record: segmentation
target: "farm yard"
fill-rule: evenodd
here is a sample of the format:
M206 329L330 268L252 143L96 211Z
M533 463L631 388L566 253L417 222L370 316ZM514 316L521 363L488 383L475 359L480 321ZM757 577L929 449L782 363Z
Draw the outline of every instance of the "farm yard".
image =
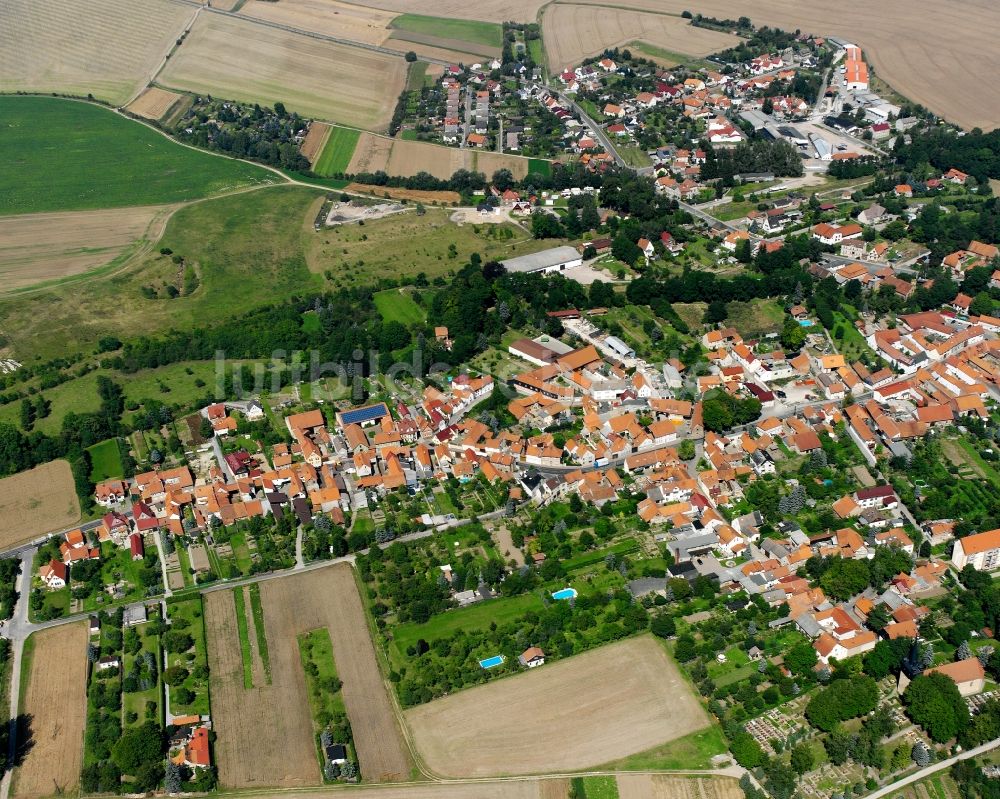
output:
M173 206L138 206L117 209L0 216L0 275L5 293L51 281L75 276L134 252L140 241L154 242L160 237Z
M31 717L31 732L33 744L23 762L14 773L12 795L21 799L38 799L58 793L73 793L78 782L82 765L86 704L88 627L85 621L35 633L26 645L25 659L27 686L23 686L24 700L20 712Z
M578 63L607 49L621 46L638 39L667 51L692 56L702 56L731 47L740 40L735 36L706 28L693 27L681 17L647 13L625 9L610 9L605 6L590 6L556 3L547 7L542 18L543 39L547 49L549 69L560 70Z
M59 530L77 523L80 518L80 508L69 463L64 460L56 460L24 472L0 479L0 548L7 549L51 531Z
M444 777L476 777L580 769L649 749L709 725L708 717L661 646L650 637L640 637L606 646L532 671L460 692L407 711L404 716L419 754L432 771ZM490 720L475 726L475 734L465 734L470 718ZM605 687L600 693L588 690L594 684Z
M736 0L702 0L695 10L707 16L733 19L746 14L756 23L825 36L839 35L861 46L875 73L899 93L955 123L970 129L977 126L987 130L1000 126L1000 82L982 80L982 76L1000 74L1000 48L996 48L993 31L1000 29L1000 6L990 0L968 0L951 9L947 25L941 24L941 7L932 0L888 0L875 4L860 0L847 0L839 5L804 4L795 0L760 0L751 9ZM691 7L687 0L629 0L628 8L677 15ZM627 13L607 8L607 0L574 0L574 4L600 6L607 22L609 15ZM393 5L406 4L398 0Z
M530 167L530 159L487 151L449 147L423 142L388 138L363 132L346 171L351 174L372 173L380 170L394 175L411 176L423 171L442 179L447 179L460 168L482 172L488 176L498 169L509 169L516 179L520 179L527 175Z
M282 0L276 3L265 0L250 0L238 10L244 16L265 20L342 39L375 45L383 45L390 32L387 28L395 15L388 12L336 0Z
M165 86L210 94L235 100L272 106L278 101L306 116L375 130L387 127L397 97L405 84L406 63L403 59L368 50L332 43L236 17L209 14L199 17L184 43L174 55L158 78Z
M128 111L138 116L155 121L164 117L183 96L179 94L155 87L148 87L134 101L127 106Z
M0 173L0 215L164 204L196 199L249 186L275 183L280 178L259 167L182 147L155 131L94 104L57 98L0 96L0 116L4 121L4 134L0 142L0 157L6 166ZM36 132L44 128L46 135L40 142Z
M125 103L152 78L157 67L196 12L193 7L167 0L93 0L84 4L66 0L10 0L0 5L0 92L28 91L64 93L83 97L89 94L114 104ZM44 130L48 126L38 125L36 130ZM0 116L8 116L5 109Z

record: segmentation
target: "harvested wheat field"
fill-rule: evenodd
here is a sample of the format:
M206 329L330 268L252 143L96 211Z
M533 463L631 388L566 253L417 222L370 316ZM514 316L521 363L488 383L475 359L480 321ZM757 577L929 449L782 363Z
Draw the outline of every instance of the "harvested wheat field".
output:
M326 123L314 122L310 126L307 134L300 146L300 153L309 160L310 164L314 164L316 159L322 152L331 133L332 127Z
M380 46L389 36L388 24L398 15L392 13L336 0L283 0L276 2L269 0L250 0L240 10L240 14L342 39Z
M305 786L320 784L320 774L312 732L312 724L297 640L298 634L321 627L328 627L334 649L334 655L363 776L372 781L400 780L409 777L409 765L393 709L380 675L365 616L350 567L345 565L261 583L261 593L272 678L271 686L255 678L253 689L244 689L242 657L231 591L214 591L207 594L206 612L211 670L213 715L217 737L216 747L222 784L228 788Z
M620 799L741 799L743 794L736 779L720 777L689 777L647 774L620 774L617 778Z
M546 8L543 17L543 40L547 51L550 70L560 70L577 65L586 58L639 39L669 51L691 56L703 56L728 48L739 42L738 37L706 28L693 27L680 17L604 7L555 4Z
M142 240L155 241L159 236L174 206L146 206L106 210L50 213L0 217L0 284L3 291L17 290L48 281L69 277L110 262L128 251L131 246Z
M430 770L446 778L493 776L579 770L655 747L709 725L707 715L661 646L648 635L612 644L526 673L472 688L404 712L417 750Z
M362 133L347 170L348 174L371 173L381 170L390 175L409 177L421 172L426 172L441 179L447 179L460 168L482 172L488 176L500 168L510 169L515 178L521 179L528 173L529 159L490 151L481 151L451 147L424 142L389 138L367 133Z
M372 195L376 197L433 204L441 203L446 204L458 203L461 199L459 192L447 191L413 190L401 188L384 187L358 183L350 183L345 189L346 191Z
M152 120L159 120L181 99L182 95L155 87L149 87L137 98L127 106L126 110L138 116Z
M196 22L187 38L158 78L163 85L244 101L270 105L280 102L303 115L369 129L381 129L388 125L397 98L406 83L406 63L402 58L322 40L274 28L239 17L203 14Z
M34 633L31 640L34 646L21 713L31 716L30 728L33 744L21 765L14 774L14 795L20 799L36 799L64 793L75 793L82 765L83 743L86 714L87 657L88 626L83 621Z
M78 522L81 515L80 508L69 463L64 460L56 460L24 472L0 479L0 549L7 549L50 532L64 529Z
M535 20L539 10L548 0L481 0L475 3L469 3L462 0L436 0L431 5L425 0L345 0L352 4L393 12L397 14L409 13L428 14L444 18L453 18L500 23L510 20L521 22L530 22Z
M117 104L125 102L149 81L164 56L195 13L194 8L165 0L89 0L85 4L74 0L7 0L0 4L0 92L20 91L56 92L83 96L90 93L101 99Z
M737 0L700 0L695 11L725 19L747 14L757 25L770 25L822 36L837 35L860 45L877 75L906 97L967 128L978 126L988 130L1000 126L1000 82L982 78L1000 74L1000 49L996 43L996 31L1000 30L1000 4L992 0L963 0L945 5L933 0L882 0L876 4L863 0L848 0L834 5L814 0L760 0L751 7ZM628 7L678 15L691 6L688 0L629 0ZM602 14L622 13L607 9L607 0L574 0L574 4L591 4L604 7Z

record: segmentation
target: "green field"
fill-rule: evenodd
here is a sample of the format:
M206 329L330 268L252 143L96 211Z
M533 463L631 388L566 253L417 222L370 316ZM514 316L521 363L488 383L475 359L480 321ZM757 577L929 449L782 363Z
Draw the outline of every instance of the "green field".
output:
M498 24L478 21L436 17L413 14L404 14L392 20L391 27L397 29L425 35L450 39L497 48L502 47L502 26Z
M184 147L145 126L99 106L83 102L53 98L0 96L0 117L3 121L3 134L0 139L0 215L173 203L201 198L247 186L274 183L281 178L259 167Z
M92 461L91 480L98 482L113 478L119 478L124 476L124 471L121 459L121 453L117 439L110 439L87 448Z
M552 162L546 159L536 158L529 158L528 173L540 174L546 176L550 176L551 174Z
M244 688L249 689L253 688L252 671L252 657L245 606L244 587L240 586L231 591L234 601L237 626L242 658Z
M264 617L260 593L260 587L258 583L249 585L249 592L252 616L258 648L268 684L271 684L271 667L269 657L269 653L265 630Z
M423 323L426 318L426 313L408 293L393 289L375 293L374 298L375 305L384 321L397 321L405 325L418 324Z
M616 779L614 775L601 775L597 776L577 777L571 779L572 788L576 791L574 795L580 799L618 799L619 795Z
M345 172L350 162L360 136L360 131L341 127L332 127L329 137L322 151L313 168L317 174L328 177L336 174Z

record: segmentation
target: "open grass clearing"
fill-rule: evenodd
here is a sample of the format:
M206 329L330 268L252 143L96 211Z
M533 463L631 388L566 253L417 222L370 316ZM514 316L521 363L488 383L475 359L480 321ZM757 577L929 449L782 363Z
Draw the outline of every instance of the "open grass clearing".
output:
M88 628L84 621L34 633L32 637L32 650L20 712L31 717L32 746L14 775L15 785L12 795L21 799L39 799L58 793L73 793L78 782L83 759L83 739L86 715L87 656Z
M475 777L505 774L522 774L590 768L609 757L623 757L641 752L709 725L704 710L662 647L648 635L612 644L508 678L472 688L406 711L404 716L419 754L432 771L446 777ZM470 718L490 719L488 724L477 725L475 736L463 732ZM592 691L594 685L602 685L602 691Z
M376 130L387 127L398 96L405 84L406 62L401 58L370 50L338 44L231 16L203 13L196 22L187 38L157 79L165 86L199 92L246 102L257 102L271 106L280 101L289 109L314 118Z
M257 166L184 147L140 123L128 119L96 104L55 98L0 96L0 117L3 121L3 135L0 139L0 156L5 166L0 173L0 215L165 204L201 198L247 186L271 184L281 179Z
M5 550L47 533L67 528L80 520L81 512L69 463L65 460L56 460L0 480L0 548Z
M343 173L347 170L361 134L360 131L341 127L332 127L320 154L314 163L314 171L321 175L326 176Z
M405 290L395 289L390 289L374 294L374 301L377 309L385 322L396 321L406 325L423 323L426 318L426 312L413 298L410 293Z
M67 0L8 0L0 5L0 91L54 92L82 96L92 93L96 97L114 104L123 104L152 78L159 64L195 14L196 8L167 0L88 0L87 4ZM36 130L47 136L46 126L39 125Z
M109 439L87 448L91 458L91 478L94 482L98 482L113 478L119 478L124 476L124 469L122 464L120 447L117 439Z

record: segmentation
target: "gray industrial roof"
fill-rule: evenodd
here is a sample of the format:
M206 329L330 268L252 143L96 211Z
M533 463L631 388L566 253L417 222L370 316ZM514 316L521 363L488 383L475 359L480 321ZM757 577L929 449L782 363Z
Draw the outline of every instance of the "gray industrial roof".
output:
M508 272L533 272L571 262L581 260L581 256L573 246L560 246L546 250L501 261Z

